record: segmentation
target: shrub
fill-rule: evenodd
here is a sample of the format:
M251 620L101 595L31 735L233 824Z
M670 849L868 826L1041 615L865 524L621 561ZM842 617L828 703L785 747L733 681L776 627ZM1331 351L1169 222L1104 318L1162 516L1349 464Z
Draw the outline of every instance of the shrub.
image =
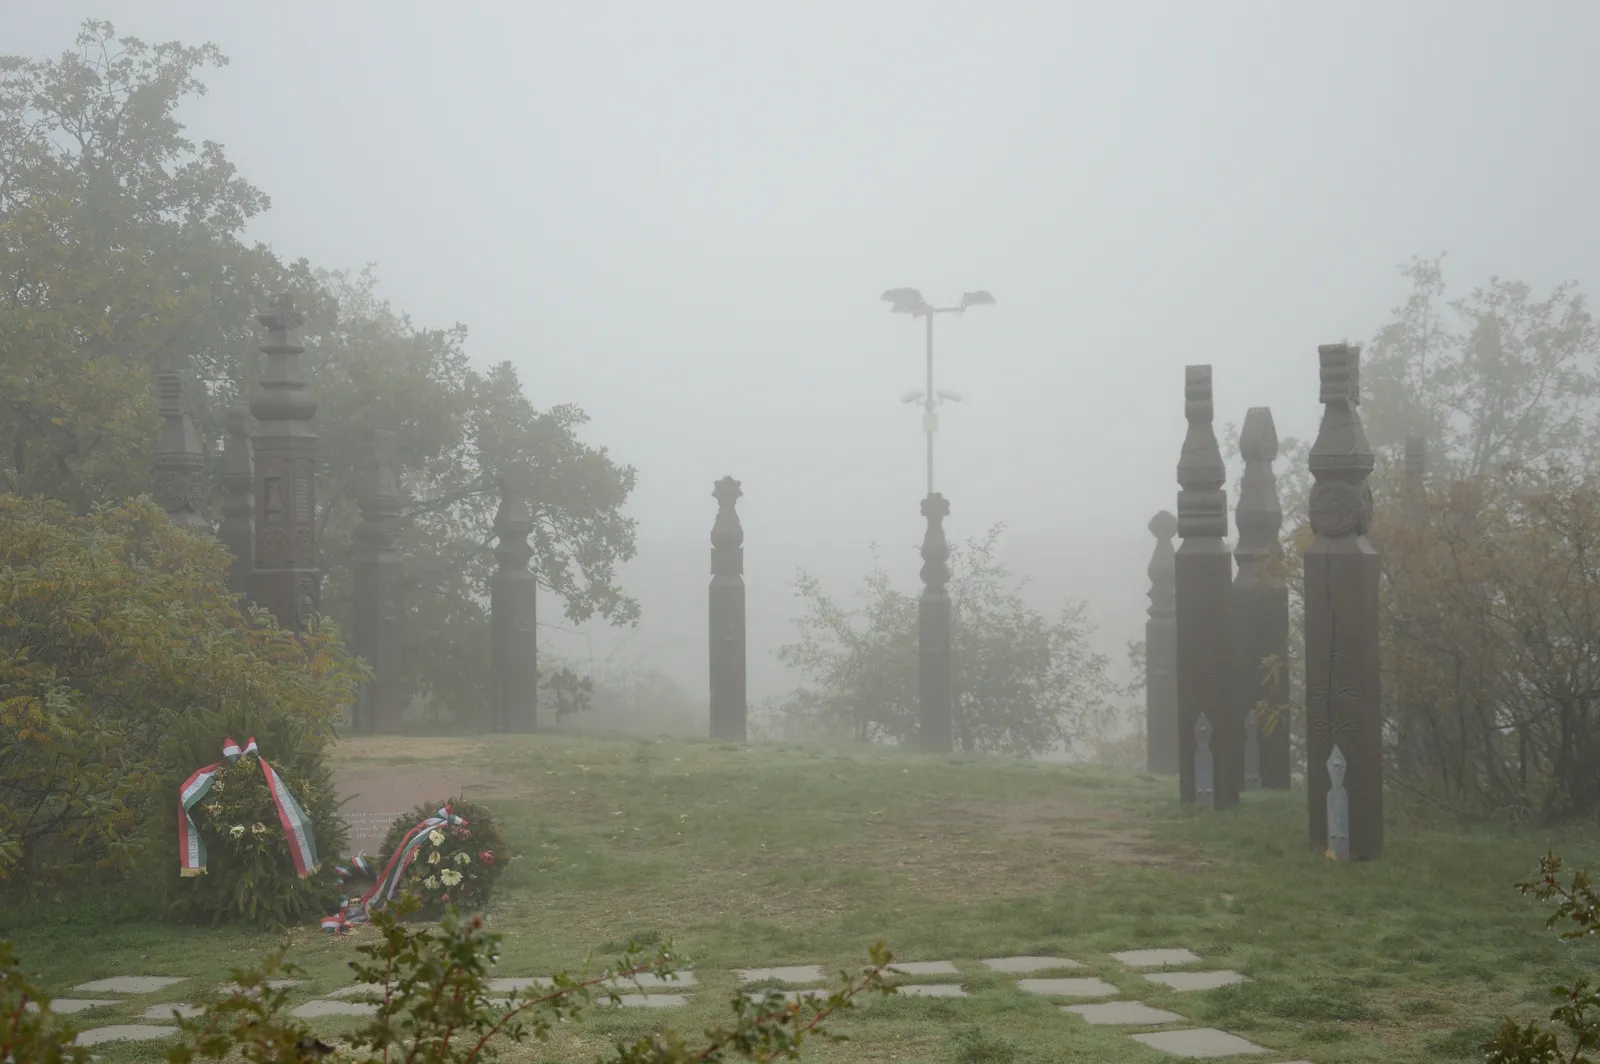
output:
M376 870L380 875L416 827L446 808L463 823L443 824L422 833L419 844L401 859L408 862L401 875L399 893L415 895L420 901L420 914L426 918L438 918L451 904L468 911L484 907L511 854L490 812L482 805L460 797L421 805L394 820L382 843Z
M506 998L490 988L490 970L498 956L499 936L485 930L481 916L462 918L452 906L437 930L404 926L402 920L417 900L409 897L394 909L373 915L380 938L358 949L365 960L351 963L356 978L385 988L375 1014L340 1047L320 1044L307 1026L287 1015L289 992L266 985L270 976L295 973L278 952L259 969L232 972L238 988L229 999L212 1003L200 1017L179 1021L187 1041L168 1052L170 1064L187 1064L199 1058L220 1059L238 1050L240 1059L269 1064L321 1059L333 1064L374 1064L381 1060L400 1059L417 1064L467 1064L497 1056L496 1043L546 1039L556 1023L574 1017L601 992L614 1001L618 993L599 989L608 981L648 973L665 977L679 962L667 945L648 958L636 943L613 965L590 979L557 973L548 988L530 987ZM617 1046L601 1061L611 1064L683 1064L736 1057L761 1062L795 1058L809 1037L832 1039L823 1022L864 992L893 993L883 976L893 957L880 943L870 951L870 965L859 978L846 981L819 1006L787 1001L775 993L756 1003L737 991L732 999L733 1023L706 1031L705 1044L694 1049L670 1027Z
M20 969L15 960L13 943L0 939L0 1060L9 1064L86 1064L91 1058L87 1048L72 1046L76 1033L70 1026L60 1027L52 1025L48 997L34 985Z
M1533 1022L1524 1025L1508 1018L1494 1039L1485 1048L1487 1064L1595 1064L1598 1058L1584 1051L1600 1047L1600 993L1588 977L1580 977L1568 985L1553 986L1550 993L1558 1002L1548 1017L1566 1031L1564 1037ZM1574 925L1560 936L1565 939L1591 938L1600 934L1600 895L1593 888L1588 870L1574 872L1569 887L1561 884L1562 860L1551 852L1541 859L1539 872L1535 879L1516 885L1520 893L1558 904L1546 923L1549 928L1564 920Z
M332 863L346 845L347 825L337 814L338 801L328 753L332 732L325 726L288 714L213 710L171 717L163 754L161 842L150 847L174 915L212 922L243 920L269 927L300 923L323 917L337 908L341 888ZM257 741L260 757L248 752L218 771L210 791L192 810L192 819L208 856L205 875L179 875L179 789L198 769L221 761L225 738ZM263 756L309 819L318 865L302 877L263 771Z
M282 631L265 615L245 616L225 585L230 556L216 540L177 528L147 499L76 516L59 503L11 494L0 497L0 671L0 880L21 879L33 890L92 866L131 868L153 811L173 807L159 755L169 722L205 708L324 726L353 698L361 667L345 653L336 629L319 625L305 635ZM217 760L221 735L191 764L186 771Z

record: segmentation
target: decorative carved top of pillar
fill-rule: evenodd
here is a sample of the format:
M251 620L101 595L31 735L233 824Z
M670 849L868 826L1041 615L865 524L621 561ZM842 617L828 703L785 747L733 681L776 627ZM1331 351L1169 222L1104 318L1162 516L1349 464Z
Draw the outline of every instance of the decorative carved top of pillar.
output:
M718 510L711 533L713 575L742 575L742 552L743 534L742 525L736 509L736 501L742 497L741 482L729 475L716 482L712 493L718 504Z
M1153 618L1174 618L1176 611L1175 568L1175 551L1173 540L1178 530L1177 518L1170 511L1162 510L1153 517L1148 526L1149 530L1157 540L1147 571L1151 585L1148 596L1152 602L1147 613Z
M1365 536L1371 527L1371 495L1367 480L1374 467L1374 457L1358 415L1360 346L1344 343L1319 346L1321 381L1320 398L1325 407L1317 438L1310 452L1308 466L1315 480L1309 506L1312 529L1318 536L1331 537Z
M500 504L493 522L493 530L497 538L495 553L501 572L524 570L535 553L527 538L536 528L530 501L532 478L530 469L524 461L513 461L499 475Z
M258 315L256 320L268 333L267 341L260 346L267 359L258 390L250 400L250 411L259 421L310 422L319 407L307 384L300 358L305 349L293 336L304 323L303 315L294 309L291 297L284 293L275 296L267 310Z
M388 430L375 430L365 445L357 501L361 516L355 535L356 549L377 552L394 550L395 524L404 503L404 496L400 489L395 467L395 432Z
M950 514L949 501L940 493L934 492L921 501L921 513L927 520L927 528L920 552L924 562L920 572L921 579L928 591L945 591L951 576L948 565L949 551L942 520Z
M1185 411L1188 427L1177 469L1177 479L1180 486L1177 517L1180 536L1185 539L1222 538L1227 534L1226 493L1223 489L1226 470L1213 427L1212 369L1211 365L1190 365L1185 368Z
M187 374L179 370L166 370L156 374L158 401L162 424L154 456L153 489L156 500L175 524L195 530L211 531L211 525L204 511L207 488L204 454L194 425L191 386Z
M1413 436L1405 440L1403 471L1403 490L1408 517L1415 522L1426 519L1426 491L1427 442L1425 438Z
M1244 468L1236 514L1237 541L1234 552L1238 565L1238 581L1243 584L1258 583L1264 578L1264 563L1282 554L1280 538L1283 518L1273 463L1278 455L1279 443L1271 410L1266 407L1254 407L1247 412L1241 432L1239 446Z

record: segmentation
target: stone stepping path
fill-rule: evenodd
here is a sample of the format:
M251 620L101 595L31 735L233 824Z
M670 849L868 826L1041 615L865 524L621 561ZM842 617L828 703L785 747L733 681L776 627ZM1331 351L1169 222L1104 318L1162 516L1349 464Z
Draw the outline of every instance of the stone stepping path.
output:
M1094 1026L1167 1029L1129 1032L1129 1036L1145 1045L1178 1058L1199 1059L1267 1054L1271 1051L1220 1029L1183 1027L1187 1018L1170 1011L1120 997L1123 991L1109 980L1089 974L1067 976L1042 974L1087 971L1088 963L1064 957L1030 955L986 958L977 962L988 971L1016 977L1015 988L1025 993L1080 1002L1061 1005L1062 1011ZM1110 959L1152 984L1185 994L1245 983L1247 977L1233 970L1199 968L1203 960L1190 949L1135 949L1111 954ZM617 1003L600 997L596 1005L632 1008L679 1008L689 1005L689 996L673 992L700 986L694 970L684 970L671 979L648 973L605 981L601 989L620 992ZM775 992L788 1002L824 1001L830 990L816 985L832 978L822 965L789 965L735 970L740 984L778 984L782 990L747 989L745 997L758 1001ZM122 997L64 998L52 1002L52 1011L66 1014L122 1005L129 996L156 994L186 980L163 976L115 976L75 986L74 993L116 995ZM949 960L901 961L889 966L900 996L951 999L971 996L960 982L962 970ZM148 1005L138 1018L151 1023L116 1023L80 1032L77 1044L89 1046L112 1041L154 1040L175 1034L174 1011L188 1018L203 1012L202 1006L171 1002ZM324 993L295 1007L290 1014L303 1019L371 1016L384 989L380 984L353 984ZM555 985L549 977L509 977L490 980L491 991L508 994ZM273 988L293 988L298 980L273 980ZM239 989L229 982L218 989L225 994Z

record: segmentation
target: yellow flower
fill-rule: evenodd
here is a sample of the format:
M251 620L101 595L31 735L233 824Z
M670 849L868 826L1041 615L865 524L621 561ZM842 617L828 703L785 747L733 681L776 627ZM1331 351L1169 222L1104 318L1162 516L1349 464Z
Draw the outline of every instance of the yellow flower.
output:
M440 874L439 879L447 886L454 886L461 882L463 877L460 873L452 869L445 869Z
M441 854L438 850L434 850L429 855L427 860L429 864L438 864L441 858Z
M433 877L429 877L425 879L423 884L427 889L432 890L437 889L439 885L437 878Z
M445 840L445 836L441 830L434 829L429 832L429 841L436 847L441 845Z
M458 864L463 864L470 863L471 859L471 855L465 851L459 851L454 855L453 860Z

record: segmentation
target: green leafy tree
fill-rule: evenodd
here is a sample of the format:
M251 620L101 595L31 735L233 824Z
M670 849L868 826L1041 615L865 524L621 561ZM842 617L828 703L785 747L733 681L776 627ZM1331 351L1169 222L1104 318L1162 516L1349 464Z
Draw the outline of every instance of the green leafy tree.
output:
M87 1048L72 1045L77 1033L70 1025L54 1024L55 1017L49 1010L50 999L21 969L16 960L13 943L0 939L0 1060L12 1064L85 1064L92 1059Z
M1088 649L1092 627L1081 604L1069 604L1053 619L1028 606L1021 593L1024 584L997 557L1000 525L983 537L951 550L951 590L955 620L955 725L957 741L968 752L1039 753L1086 740L1097 733L1111 709L1109 698L1116 692L1105 657ZM918 731L917 647L918 597L897 590L880 563L862 580L859 608L841 606L815 577L801 572L795 586L807 610L797 621L802 638L780 649L780 659L806 674L811 685L792 694L784 712L865 741L914 742Z
M34 497L0 494L0 635L0 881L21 879L35 890L85 866L130 867L153 806L175 806L175 792L162 777L161 743L183 715L202 710L248 711L262 719L292 718L325 732L353 694L361 675L330 624L300 636L279 630L266 616L242 616L226 586L227 551L213 539L178 529L147 499L77 517L63 504Z

